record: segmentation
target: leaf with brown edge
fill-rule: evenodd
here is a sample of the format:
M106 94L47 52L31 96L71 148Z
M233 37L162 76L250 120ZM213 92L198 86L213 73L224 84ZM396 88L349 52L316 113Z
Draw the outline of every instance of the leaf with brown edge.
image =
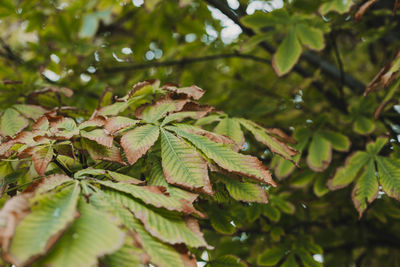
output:
M112 135L118 131L127 127L135 126L136 124L140 122L139 120L135 120L127 117L119 116L115 116L117 117L112 117L107 119L104 126L105 130Z
M31 119L35 120L42 116L45 113L49 111L45 109L40 106L34 105L16 104L12 106L14 108L24 116Z
M366 87L364 94L365 95L366 95L371 92L377 90L381 88L385 88L394 80L398 77L399 72L400 68L400 50L398 50L395 55L392 61L385 65L378 73L373 79Z
M180 111L188 101L187 99L183 99L173 100L168 96L164 96L166 97L161 98L151 105L144 105L135 111L135 115L136 117L144 120L149 123L154 122L166 116L168 113Z
M204 90L194 85L193 85L189 87L185 87L179 88L175 86L167 85L165 86L163 86L162 89L179 94L183 94L196 100L200 99L204 94L205 92Z
M188 189L192 191L201 192L211 195L214 194L208 175L207 163L197 151L183 140L171 133L162 129L161 130L161 153L163 172L168 183L177 185Z
M245 155L235 152L223 144L214 142L206 137L192 133L187 132L177 127L168 126L166 129L174 132L191 143L201 151L205 156L213 161L222 168L230 172L246 176L255 180L261 182L276 186L276 183L274 182L270 173L266 168L256 157Z
M50 126L49 120L48 120L47 116L44 115L37 119L32 126L32 129L35 130L42 130L47 131Z
M126 165L122 158L120 151L117 147L113 145L110 149L104 146L100 145L94 141L84 138L82 138L82 145L88 152L92 159L97 160L105 160L119 163L125 165Z
M109 188L128 194L137 199L141 200L145 203L153 206L159 208L164 208L171 211L177 211L182 212L188 214L197 214L203 217L202 214L195 209L192 204L187 201L182 201L179 199L168 196L164 194L165 188L160 187L156 186L140 186L131 184L121 183L116 183L109 181L103 181L99 180L94 182Z
M140 126L134 129L129 131L123 135L120 142L123 149L128 160L131 165L133 164L148 151L149 148L154 145L157 140L159 136L159 129L157 126L148 124L149 125Z
M358 9L354 16L355 20L355 21L359 21L365 13L377 0L368 0Z
M106 118L102 116L96 116L92 118L79 124L78 129L82 130L83 129L95 127L100 127L104 126L105 122L106 122Z
M330 190L336 190L344 187L350 184L357 176L357 175L362 168L368 162L369 158L369 154L363 151L358 151L348 156L345 162L344 166L338 168L334 176L329 181L328 179L327 185Z
M295 144L297 143L295 139L291 136L290 136L281 129L277 128L265 128L268 133L274 135L279 139L280 139L285 142L292 143L290 144Z
M225 185L229 193L234 199L238 201L253 202L264 203L268 203L267 195L266 190L257 184L246 182L241 182L233 177L229 177L221 174L216 175L220 181L221 180Z
M274 153L278 154L297 165L297 162L294 161L292 157L299 153L293 148L289 146L285 143L272 136L268 135L271 130L266 129L251 121L244 119L237 119L245 128L253 134L257 141L261 142L265 145ZM274 132L277 133L276 129Z
M352 198L355 208L358 210L360 219L368 204L373 202L377 198L379 189L378 179L375 168L374 162L371 158L366 165L364 170L360 177L357 181L355 186L352 192Z
M167 243L172 244L184 243L192 247L208 247L208 246L202 235L196 231L192 231L193 226L189 227L185 222L178 214L169 212L161 212L150 208L146 205L139 202L127 195L114 190L105 190L104 193L112 200L126 207L142 222L146 230L153 236Z
M76 210L80 189L79 185L76 183L74 185L63 188L59 191L53 191L35 197L35 204L31 206L31 212L25 216L17 226L6 257L14 264L18 266L26 266L41 255L45 254L54 244L66 229L79 214Z
M103 129L95 129L91 131L89 131L81 130L80 133L81 136L88 139L96 142L101 145L111 148L113 143L113 138L112 136L107 134Z
M53 147L50 145L41 145L43 146L38 146L33 149L32 152L32 159L35 169L40 176L42 176L45 174L46 170L52 159L54 154Z
M2 115L0 119L0 133L4 136L8 136L12 137L19 133L20 132L29 125L29 121L18 113L15 109L9 108L7 108Z
M190 203L192 203L197 199L198 195L168 184L164 175L162 167L161 162L157 160L153 160L151 168L150 173L148 180L148 185L152 185L165 187L166 188L166 192L172 197L174 197L180 199L184 199L188 201Z
M22 193L12 198L6 202L0 211L0 239L1 245L3 252L8 250L11 239L14 234L16 226L23 217L29 212L30 206L29 200L33 195L33 193Z
M245 139L244 140L244 135L241 129L241 126L238 120L226 117L226 118L221 119L215 128L214 131L218 133L219 134L227 136L234 140L237 145L241 147L244 143Z
M307 160L307 164L313 171L320 172L324 171L329 166L332 159L332 145L329 141L322 137L322 135L318 133L315 133L310 144L308 151Z

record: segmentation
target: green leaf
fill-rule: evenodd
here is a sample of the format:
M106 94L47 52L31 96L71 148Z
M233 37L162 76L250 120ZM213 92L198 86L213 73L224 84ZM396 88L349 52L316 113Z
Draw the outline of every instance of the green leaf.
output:
M376 159L378 170L379 176L379 180L383 191L387 193L387 195L396 199L400 201L400 162L398 159L394 159L381 156L377 156Z
M388 138L384 137L378 137L375 142L369 142L366 147L367 152L372 156L374 156L378 155L382 148L387 144L388 140Z
M207 244L198 228L197 222L195 222L193 218L186 219L185 221L180 217L172 213L162 212L159 210L156 211L143 204L142 204L122 193L113 190L111 191L106 191L107 196L115 202L122 204L130 210L143 223L146 230L152 235L163 241L171 244L184 243L192 247L205 247Z
M330 190L334 190L342 188L346 186L352 182L357 176L357 175L361 169L367 162L370 158L368 154L362 151L358 151L348 157L345 162L345 165L337 169L335 174L333 178L328 181L327 185Z
M319 29L312 27L302 23L295 25L296 29L296 33L301 43L309 48L314 50L318 50L318 51L323 49L325 45L324 43L324 39L323 32Z
M229 193L235 200L249 202L253 202L266 203L268 202L266 192L262 187L256 184L244 182L241 182L232 177L228 177L222 174L217 177L225 184L227 189Z
M233 255L222 255L224 256L220 256L210 261L206 266L209 267L247 267L247 266L243 261L242 263L241 259Z
M79 200L78 209L81 215L77 218L62 236L46 256L38 262L39 266L69 267L84 266L92 266L97 264L97 258L111 253L119 249L124 243L124 233L103 213L97 210L92 206L86 203L85 199L81 197Z
M31 119L36 120L45 113L47 112L47 110L39 106L33 105L20 104L16 104L12 106L14 108L24 116Z
M21 131L29 125L29 121L25 118L20 115L16 110L11 108L7 108L1 117L0 124L0 131L2 135L12 137Z
M264 266L276 266L279 261L283 258L285 254L285 250L283 247L279 246L275 247L274 247L266 249L258 258L257 261L259 265Z
M96 142L101 145L111 148L113 144L113 138L112 136L107 134L103 129L95 129L91 131L89 131L81 130L80 133L81 136L88 139Z
M348 137L340 133L331 131L320 131L320 133L322 137L330 142L332 146L332 148L338 151L342 151L345 152L349 151L351 143Z
M215 131L219 134L224 135L229 137L237 143L235 144L242 145L244 142L244 135L241 129L241 127L239 121L231 118L222 118L224 119L220 120L215 129Z
M378 177L376 176L376 172L374 162L371 158L366 165L365 170L357 181L352 193L352 199L355 206L359 213L360 218L361 217L368 204L374 201L378 195L379 188L378 181Z
M157 126L148 124L149 125L140 126L124 134L121 139L121 145L124 151L129 163L132 165L147 152L150 147L152 147L157 140L159 136L159 129Z
M275 185L275 183L272 179L271 175L257 158L250 156L237 153L220 143L216 143L203 136L187 132L177 127L168 126L167 129L176 133L180 136L186 139L199 149L209 158L221 167L231 172L233 172L253 178L259 181L273 185Z
M274 165L274 173L276 177L280 180L282 180L286 178L291 174L292 174L296 167L291 161L285 159L278 155L275 155L276 159L276 165ZM293 157L294 162L295 161L299 161L300 159L300 155L297 155Z
M210 209L212 208L208 209L208 213L212 227L217 231L220 233L228 235L232 235L236 231L235 226L230 222L232 222L232 218L226 213L222 212L220 209L216 208Z
M280 220L281 214L280 210L272 205L270 204L263 206L263 215L270 219L271 221L278 222Z
M296 250L296 254L298 255L300 259L303 264L304 267L319 267L323 266L319 262L315 261L311 254L307 252L304 248L299 248L301 249Z
M375 129L375 125L372 119L368 118L365 116L358 116L353 125L353 130L357 133L365 135L372 133Z
M329 190L326 184L327 184L326 178L325 175L317 175L317 177L314 183L313 189L314 193L317 197L321 197L328 193L329 191Z
M282 267L298 267L298 265L296 261L295 256L294 254L290 254L286 259L281 266Z
M308 165L313 171L320 172L324 171L329 165L331 161L332 157L332 146L330 142L328 140L324 139L322 135L321 136L318 132L316 133L315 133L313 137L308 150L307 163Z
M76 208L80 191L79 187L76 183L75 186L70 186L58 192L53 192L45 194L37 198L38 203L32 206L32 210L17 226L16 231L12 240L9 252L12 255L13 263L17 265L24 265L31 257L44 254L53 244L56 240L54 239L73 221L76 216Z
M283 25L290 24L291 20L289 19L291 18L286 9L282 8L283 9L277 9L273 11L268 13L259 11L254 12L254 14L246 16L245 15L242 19L241 17L241 22L246 26L251 28L258 29L269 26L275 26L279 24Z
M207 163L197 151L183 140L167 131L161 129L161 148L162 164L165 177L168 183L179 185L194 191L201 191L208 194L212 194L212 187L208 175Z
M335 11L341 14L348 12L353 4L352 0L329 0L320 6L319 11L322 14L320 15L324 15L331 11Z
M115 252L109 255L106 255L103 260L100 261L108 267L138 267L143 266L141 262L141 258L143 257L143 250L138 247L134 246L134 241L131 237L127 236L125 243L122 247Z
M275 71L278 76L282 76L290 71L294 66L297 62L302 52L302 48L299 40L296 34L295 27L291 27L287 35L279 46L276 52L273 57L272 65Z

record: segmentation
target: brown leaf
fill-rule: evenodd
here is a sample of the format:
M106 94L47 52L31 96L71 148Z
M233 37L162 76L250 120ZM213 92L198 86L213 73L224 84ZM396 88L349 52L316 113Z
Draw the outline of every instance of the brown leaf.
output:
M355 21L359 21L365 13L377 0L369 0L363 4L354 15Z
M34 123L32 127L33 130L47 130L49 127L50 126L49 121L46 115L42 115L44 116L39 117Z
M53 148L49 146L37 146L39 147L35 147L32 151L32 159L34 167L37 172L42 177L45 173L47 168L51 161L53 157Z
M364 94L365 95L366 95L371 92L377 90L381 88L385 88L397 77L399 73L400 57L400 48L396 53L396 54L393 60L384 66L373 79L366 87Z
M79 126L80 129L83 129L89 127L100 127L104 126L106 122L106 118L103 116L96 116L86 121L82 122Z
M203 240L203 234L200 229L200 227L198 223L197 219L196 219L192 217L187 217L185 220L185 222L189 229L193 232L198 236L202 238ZM207 245L206 249L213 249L213 247L209 245Z
M107 132L112 135L113 134L120 130L128 127L133 126L137 124L137 121L131 120L128 118L124 119L125 117L118 116L116 117L112 117L107 119L105 123L104 127Z
M278 128L266 128L266 131L270 134L272 134L276 136L283 141L286 142L293 144L295 144L297 143L295 139L287 134L282 130Z
M132 89L128 94L128 98L132 97L134 94L144 87L148 85L153 85L160 82L158 81L160 80L154 79L150 80L149 80L137 83L135 85L134 84Z
M395 16L398 8L400 7L400 0L395 0L395 3L393 9L393 16Z
M83 130L80 131L81 136L93 141L94 141L101 145L111 148L113 143L113 138L112 136L107 134L103 129L96 129L88 132Z
M178 88L178 87L170 85L164 85L162 88L165 90L173 92L178 94L182 94L192 98L195 100L197 100L201 98L204 94L206 92L202 89L194 85L193 85L189 87Z
M30 209L29 200L33 195L33 193L22 193L12 198L6 202L0 212L0 240L3 253L7 252L8 250L11 239L14 234L16 226L21 219L28 213Z

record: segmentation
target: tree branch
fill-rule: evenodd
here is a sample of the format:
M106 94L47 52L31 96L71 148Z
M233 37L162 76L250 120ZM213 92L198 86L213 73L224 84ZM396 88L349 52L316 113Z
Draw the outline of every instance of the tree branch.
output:
M310 51L305 51L307 52L303 53L300 59L306 61L313 66L321 69L322 73L330 77L335 80L339 80L341 74L339 70L333 65L327 61L321 58L316 54ZM255 35L255 32L251 29L244 26L240 21L240 16L237 14L228 6L223 1L217 0L205 0L208 4L213 6L218 9L235 23L239 26L246 35L251 36ZM344 73L344 84L350 88L357 93L361 93L365 90L365 85L349 74ZM294 67L293 70L298 73L304 77L310 77L311 75L297 63ZM270 44L264 41L259 44L265 50L271 54L275 53L276 49Z
M247 59L251 60L270 65L271 63L269 60L262 58L256 56L236 53L228 53L230 54L225 54L211 55L202 57L192 58L183 58L178 60L164 61L160 62L156 61L131 65L128 65L116 67L104 67L103 70L105 72L113 72L130 71L134 70L150 68L155 67L165 67L179 65L184 65L213 60L223 59L230 58L240 58Z
M72 173L63 165L57 160L57 156L54 156L52 160L62 171L64 171L65 174L67 174L67 176L72 177Z

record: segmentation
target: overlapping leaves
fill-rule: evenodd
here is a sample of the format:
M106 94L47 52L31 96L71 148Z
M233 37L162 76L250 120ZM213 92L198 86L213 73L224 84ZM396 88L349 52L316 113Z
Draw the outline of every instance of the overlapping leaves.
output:
M110 105L99 107L88 120L78 123L73 118L61 115L55 110L40 113L29 111L30 106L18 105L6 113L26 112L34 121L28 130L22 131L19 126L9 130L8 138L1 144L1 157L10 160L26 159L25 180L40 179L8 203L24 203L17 213L11 214L6 204L0 217L12 216L0 230L4 259L18 266L34 265L71 266L91 266L100 262L108 266L132 266L150 262L160 266L187 266L195 263L186 247L209 247L202 234L197 219L208 217L205 213L196 209L196 199L206 194L213 197L217 189L212 182L222 183L235 201L267 203L266 185L275 185L271 175L259 159L238 152L244 141L243 127L253 134L256 139L290 161L297 152L285 144L286 135L276 129L266 129L248 120L217 116L219 122L213 133L192 124L213 111L212 107L200 105L196 102L205 92L196 86L180 88L170 84L160 87L158 80L136 84L131 92ZM218 178L210 179L210 171L222 175ZM24 185L17 177L13 180L24 190ZM3 187L7 190L8 182Z

